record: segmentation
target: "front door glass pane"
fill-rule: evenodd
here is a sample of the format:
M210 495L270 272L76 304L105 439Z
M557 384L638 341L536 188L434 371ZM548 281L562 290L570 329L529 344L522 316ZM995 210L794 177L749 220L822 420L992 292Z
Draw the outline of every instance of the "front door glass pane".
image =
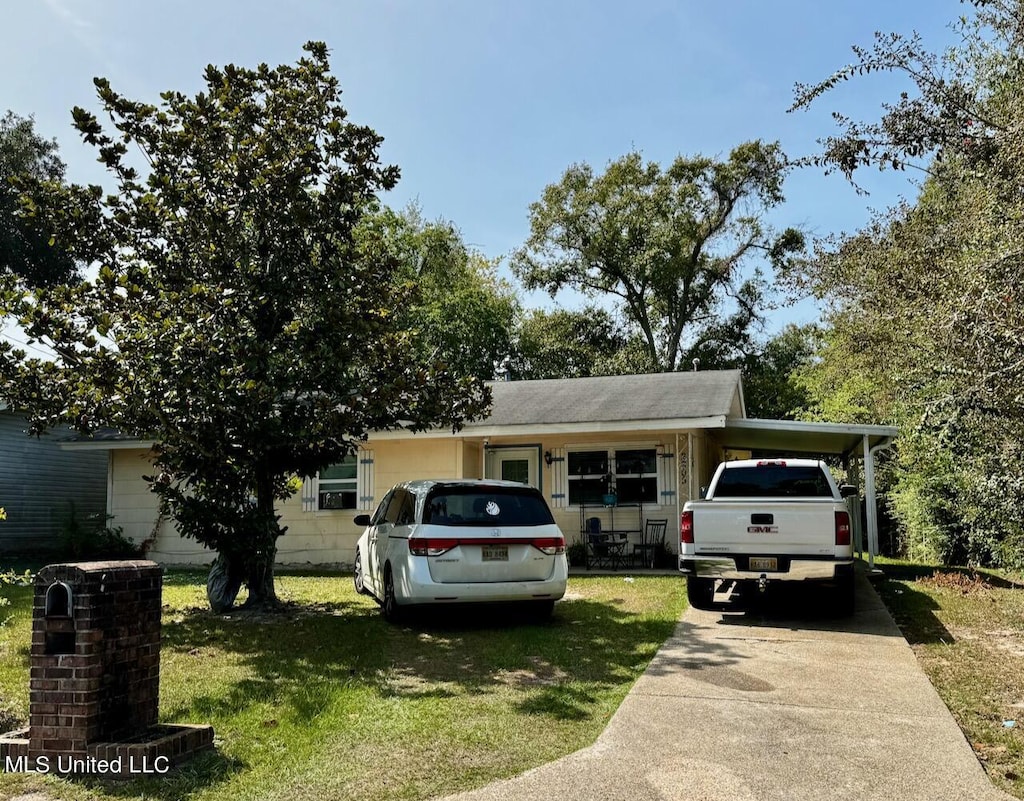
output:
M504 459L501 463L501 479L525 484L529 483L529 459Z

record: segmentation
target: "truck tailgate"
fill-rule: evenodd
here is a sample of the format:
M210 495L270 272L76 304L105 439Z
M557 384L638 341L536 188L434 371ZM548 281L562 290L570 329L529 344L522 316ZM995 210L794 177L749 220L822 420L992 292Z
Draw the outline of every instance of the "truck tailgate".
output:
M692 503L695 554L735 553L740 552L750 554L776 554L796 556L822 556L835 554L835 512L837 504L828 498L785 501L776 499L766 500L761 504L754 500L736 501L711 501Z

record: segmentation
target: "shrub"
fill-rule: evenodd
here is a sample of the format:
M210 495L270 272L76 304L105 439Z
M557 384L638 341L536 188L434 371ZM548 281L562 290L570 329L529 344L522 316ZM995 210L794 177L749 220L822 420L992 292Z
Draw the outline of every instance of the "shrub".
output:
M577 541L569 545L567 549L567 557L569 565L575 567L584 567L587 563L587 552L585 543Z
M69 504L68 513L65 518L61 536L62 551L67 557L77 559L124 559L137 558L144 555L145 544L140 545L125 537L121 527L109 525L113 516L103 515L90 515L82 522L73 504Z

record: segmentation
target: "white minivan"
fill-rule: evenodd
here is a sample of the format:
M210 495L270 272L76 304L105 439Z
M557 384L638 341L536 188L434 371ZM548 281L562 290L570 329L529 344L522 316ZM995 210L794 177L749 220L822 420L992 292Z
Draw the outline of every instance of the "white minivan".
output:
M354 561L354 589L377 598L385 618L392 621L411 606L482 602L523 602L540 615L550 615L555 602L565 594L568 570L565 539L539 490L513 481L467 480L425 480L400 483L388 492L373 515L356 516L355 523L366 527L358 541Z

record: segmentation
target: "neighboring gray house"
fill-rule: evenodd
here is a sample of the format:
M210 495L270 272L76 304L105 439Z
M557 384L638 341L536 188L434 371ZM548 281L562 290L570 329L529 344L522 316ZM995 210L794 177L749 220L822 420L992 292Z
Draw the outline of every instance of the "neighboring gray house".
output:
M106 512L108 460L107 453L68 451L60 448L57 441L71 433L67 428L39 437L28 437L26 419L0 404L0 506L6 510L7 520L0 522L0 554L52 551L60 547L61 533L73 505L77 518L85 524L89 515L102 515Z

